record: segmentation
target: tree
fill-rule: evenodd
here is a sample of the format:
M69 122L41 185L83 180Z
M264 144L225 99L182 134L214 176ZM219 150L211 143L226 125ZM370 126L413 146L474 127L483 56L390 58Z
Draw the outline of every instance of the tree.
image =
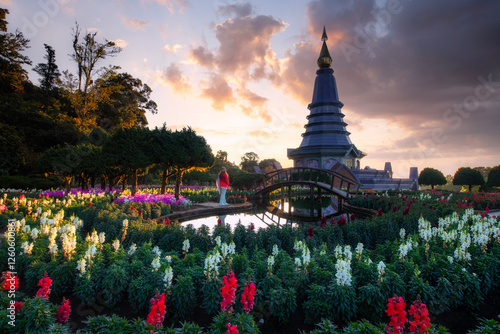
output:
M37 170L46 174L55 175L60 178L68 192L70 191L72 179L76 173L76 167L82 162L82 156L80 156L74 146L67 145L62 147L57 146L49 149L44 153L38 161L37 166Z
M146 128L134 127L135 128L121 129L117 131L104 143L102 151L107 165L116 167L120 169L122 173L132 177L132 187L131 192L133 196L137 190L137 183L138 175L146 173L148 168L154 163L153 156L151 152L151 148L153 140L152 134L150 130Z
M144 126L148 124L146 117L146 112L157 113L157 105L154 101L150 99L151 89L147 84L143 84L141 80L133 77L127 73L117 73L114 71L109 71L97 81L96 87L101 93L102 99L98 102L97 115L96 120L97 124L104 124L109 128L126 128L136 126Z
M446 185L447 181L445 177L442 172L436 169L427 167L429 168L424 168L421 172L418 178L418 183L422 185L430 185L433 190L435 185Z
M228 155L226 151L219 150L216 155L216 159L220 160L223 163L227 163L228 160L227 159Z
M257 154L253 152L247 152L242 156L240 165L242 169L248 172L252 173L254 172L253 167L258 165L258 160L259 158Z
M275 166L274 165L275 162L279 162L275 159L265 159L261 161L260 161L258 165L263 172L266 173L276 170Z
M173 166L176 170L176 179L175 196L178 200L180 197L180 188L182 181L182 176L184 172L195 170L206 170L214 164L215 158L210 147L207 143L204 137L198 135L189 127L173 133L173 141L174 145L172 149L176 150L179 155L175 157L175 160Z
M162 128L156 128L153 131L153 143L152 150L154 158L154 163L162 170L161 182L161 194L165 194L168 180L168 178L176 174L175 161L179 159L178 154L180 153L176 149L174 142L174 136L171 130L167 129L164 123Z
M469 193L472 189L472 185L480 185L484 184L484 179L479 171L473 169L469 167L463 167L458 169L454 176L453 183L455 185L468 185L469 189Z
M489 173L488 175L488 179L487 183L489 187L500 187L500 165L497 166L492 168Z
M40 83L40 87L46 92L50 91L55 88L61 74L55 61L55 51L50 45L44 44L46 50L46 54L43 58L48 62L37 64L32 70L41 76Z
M78 90L82 92L85 96L93 80L94 73L95 75L97 63L109 56L114 56L122 51L122 48L116 46L115 42L105 39L105 43L99 43L96 39L97 32L86 32L81 41L80 38L81 30L77 22L73 31L73 54L70 55L77 64L78 68Z
M87 131L96 126L96 118L95 111L98 107L98 103L107 97L102 90L97 89L95 84L96 80L95 75L101 73L101 77L117 69L117 67L97 68L98 63L102 61L108 57L112 57L121 52L121 48L117 47L115 43L106 39L104 43L98 42L96 38L98 32L86 32L83 37L80 36L82 32L77 22L73 31L73 52L70 56L77 63L78 73L76 78L67 71L63 72L64 76L64 86L69 93L69 97L76 112L81 129Z
M6 9L0 8L0 91L5 93L14 92L23 92L23 82L28 80L27 73L22 66L23 64L31 65L31 61L28 57L21 54L25 49L29 48L28 44L29 40L25 39L22 33L18 30L13 33L8 33L7 28L8 22L5 20L6 16L10 12Z

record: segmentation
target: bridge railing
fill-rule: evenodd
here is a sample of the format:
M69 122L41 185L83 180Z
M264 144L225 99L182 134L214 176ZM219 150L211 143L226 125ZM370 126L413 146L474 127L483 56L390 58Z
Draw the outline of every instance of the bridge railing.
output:
M304 181L318 183L323 183L328 185L332 188L342 189L346 189L348 193L360 185L357 181L351 178L333 171L324 169L305 167L295 167L291 168L282 169L270 172L264 175L260 178L254 181L253 188L256 192L274 185L282 183L292 183L296 182L299 183Z

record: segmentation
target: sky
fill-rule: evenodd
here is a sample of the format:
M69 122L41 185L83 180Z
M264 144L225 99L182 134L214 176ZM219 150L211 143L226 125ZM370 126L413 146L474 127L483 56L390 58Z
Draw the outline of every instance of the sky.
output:
M500 163L500 0L285 0L236 2L228 0L0 0L0 6L9 9L9 31L20 30L30 41L30 48L24 52L35 64L44 62L44 42L54 48L59 69L76 73L76 65L69 57L72 51L72 30L77 22L84 29L97 32L98 41L111 40L124 49L120 54L101 63L102 67L114 63L153 89L151 97L158 105L158 114L147 114L150 129L165 124L173 130L189 126L206 139L215 154L218 150L227 151L229 161L239 164L244 153L255 152L262 159L276 158L284 168L294 165L286 156L287 149L299 147L309 111L306 107L311 101L323 26L329 37L327 44L333 60L332 66L351 141L366 154L360 165L383 170L385 161L391 161L395 177L408 177L410 167L432 167L452 176L459 167L496 166ZM31 81L38 82L39 76L27 67Z

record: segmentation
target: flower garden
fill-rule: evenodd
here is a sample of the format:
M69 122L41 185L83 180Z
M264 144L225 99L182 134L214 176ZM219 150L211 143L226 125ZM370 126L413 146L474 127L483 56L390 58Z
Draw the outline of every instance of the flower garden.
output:
M213 200L217 190L210 188L184 188L179 201L169 193L160 196L156 189L143 189L134 196L118 191L43 191L23 192L5 189L0 195L0 229L4 234L0 251L0 333L250 333L497 333L500 327L493 317L476 321L473 328L452 328L443 315L475 314L500 286L500 220L488 213L500 208L500 193L411 192L403 193L362 193L351 204L377 210L379 215L370 219L338 218L312 225L277 227L256 230L239 225L194 228L190 225L174 223L158 224L155 218L198 202ZM228 192L228 202L246 201L247 192Z

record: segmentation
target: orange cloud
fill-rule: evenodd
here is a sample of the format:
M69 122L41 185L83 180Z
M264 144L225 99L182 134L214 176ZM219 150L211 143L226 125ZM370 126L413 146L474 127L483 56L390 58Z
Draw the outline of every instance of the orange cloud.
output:
M149 24L149 22L145 21L138 20L134 19L129 19L124 17L123 19L122 17L122 22L126 25L133 30L143 30L145 26Z
M189 0L143 0L143 2L149 2L154 1L158 3L159 4L166 6L167 8L171 14L175 14L175 10L174 7L178 7L178 12L182 12L184 8L188 6L189 4Z
M183 94L191 92L191 87L187 81L187 79L183 76L181 71L176 63L171 63L169 67L163 72L163 79L173 88L175 92L181 93Z
M212 107L217 110L224 110L226 104L230 104L235 103L235 99L233 93L233 89L229 85L225 77L219 74L212 73L210 78L207 80L205 80L206 88L203 88L201 96L210 99L212 102Z

